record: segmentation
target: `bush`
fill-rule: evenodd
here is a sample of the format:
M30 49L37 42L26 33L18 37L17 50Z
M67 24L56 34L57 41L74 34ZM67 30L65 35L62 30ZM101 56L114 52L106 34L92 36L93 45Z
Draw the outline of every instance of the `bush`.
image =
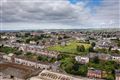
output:
M84 45L78 45L77 47L77 51L84 52L85 52L85 48Z

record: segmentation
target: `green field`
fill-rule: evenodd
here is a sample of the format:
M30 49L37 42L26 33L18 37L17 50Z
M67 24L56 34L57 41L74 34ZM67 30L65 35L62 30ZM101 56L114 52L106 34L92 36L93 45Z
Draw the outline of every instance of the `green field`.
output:
M72 53L81 53L79 52L78 52L76 48L77 48L77 45L84 45L85 49L85 52L88 52L88 48L92 45L84 43L80 43L76 41L72 41L67 44L69 45L64 46L58 45L51 47L48 48L48 50L52 50L61 52Z

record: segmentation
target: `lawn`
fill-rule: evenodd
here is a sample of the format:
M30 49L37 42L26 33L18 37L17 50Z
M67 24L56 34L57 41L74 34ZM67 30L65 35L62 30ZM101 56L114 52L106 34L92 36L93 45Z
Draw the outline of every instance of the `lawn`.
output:
M84 45L85 49L85 52L88 52L88 48L92 45L84 43L80 43L76 41L72 41L67 44L69 45L64 46L58 45L51 47L48 48L48 50L52 50L61 52L72 53L79 53L81 52L77 51L76 47L77 49L77 45Z

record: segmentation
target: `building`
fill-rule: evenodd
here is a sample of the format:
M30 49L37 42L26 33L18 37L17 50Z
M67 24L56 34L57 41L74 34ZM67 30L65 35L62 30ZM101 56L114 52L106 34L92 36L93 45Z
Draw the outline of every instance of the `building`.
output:
M2 36L1 34L1 38L4 39L8 38L8 36Z
M111 60L111 55L110 54L98 53L89 53L89 58L93 59L93 58L97 57L101 60L106 60L104 61Z
M100 70L92 69L88 69L87 77L92 78L100 78L101 80L102 76L102 71Z
M30 60L20 58L16 57L14 59L14 63L19 64L20 64L31 67L35 68L44 69L50 69L51 65L52 64L47 63L43 62L45 63L39 62L38 62Z
M26 44L20 44L22 45L18 48L21 50L25 52L27 51L28 52L35 52L39 51L45 47L43 46L32 45Z
M42 45L41 47L39 46L22 46L18 49L24 51L25 52L29 52L39 55L44 55L45 56L57 58L60 53L55 51L49 51L45 50L47 51L41 49L43 49Z
M115 80L120 80L120 70L115 70Z
M11 53L7 55L3 55L2 57L5 61L10 62L14 61L13 60L12 58L14 54L12 53Z
M37 43L38 42L32 41L30 41L30 44L36 45Z
M75 58L76 61L82 64L85 64L89 62L89 57L85 57L77 56Z
M104 40L99 40L96 44L95 48L98 48L103 49L101 48L110 49L108 48L113 46L113 45L109 39L102 39Z
M74 76L64 74L51 71L45 70L44 70L37 76L32 77L28 80L91 80L91 79L80 77L72 77Z
M100 53L98 54L97 55L100 60L105 60L106 61L111 59L111 55L109 54Z
M97 53L89 53L88 55L90 59L92 59L96 57L97 57Z
M30 76L33 72L33 70L32 69L25 66L15 64L7 63L3 63L5 64L0 64L0 80L25 80L30 77Z
M116 54L114 54L111 56L113 61L120 62L120 55Z
M59 68L61 64L61 62L57 61L56 62L52 64L51 69L52 67L52 70L57 72L58 71L59 73Z

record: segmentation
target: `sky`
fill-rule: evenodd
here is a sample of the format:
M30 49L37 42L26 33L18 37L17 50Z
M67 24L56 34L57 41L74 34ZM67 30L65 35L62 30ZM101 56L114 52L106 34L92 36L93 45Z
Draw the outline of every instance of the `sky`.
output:
M120 5L119 7L120 0L0 0L0 29L3 30L15 30L34 29L79 29L96 28L120 28Z

